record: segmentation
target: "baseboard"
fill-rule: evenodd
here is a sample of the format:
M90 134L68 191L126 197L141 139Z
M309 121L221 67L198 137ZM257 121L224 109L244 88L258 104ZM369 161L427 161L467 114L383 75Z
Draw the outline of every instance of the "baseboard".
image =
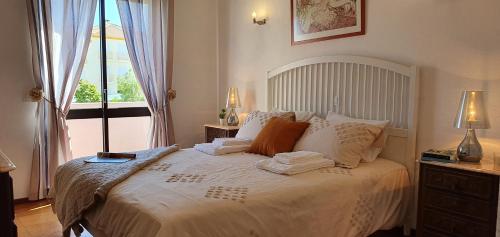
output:
M14 199L14 205L23 204L29 202L29 199L27 198L21 198L19 199Z
M29 203L44 201L47 199L34 200L36 201L29 200L29 198L25 197L27 198L23 198L15 199L14 201L14 205Z

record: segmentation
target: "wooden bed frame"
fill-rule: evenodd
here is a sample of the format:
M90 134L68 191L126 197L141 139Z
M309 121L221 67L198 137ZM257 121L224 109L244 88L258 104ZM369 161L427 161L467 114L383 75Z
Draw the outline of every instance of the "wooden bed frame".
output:
M418 67L399 64L379 59L357 56L326 56L306 59L291 63L268 72L267 91L267 110L277 109L285 111L309 111L325 117L330 110L350 117L374 120L389 120L388 132L389 136L381 157L400 163L407 167L412 187L416 186L416 143L419 75L418 77ZM405 227L405 232L409 233L409 227L415 227L416 219L416 203L412 201ZM413 188L412 197L416 197L415 188Z

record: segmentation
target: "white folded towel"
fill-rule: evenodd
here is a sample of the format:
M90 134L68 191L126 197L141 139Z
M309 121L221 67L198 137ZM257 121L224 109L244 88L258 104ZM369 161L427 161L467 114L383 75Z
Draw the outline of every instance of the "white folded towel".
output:
M225 146L218 146L211 143L205 143L201 144L195 144L194 149L207 154L216 156L233 153L242 152L247 151L250 147L250 145L245 145Z
M335 163L333 160L325 159L306 162L300 164L290 165L280 163L274 159L265 159L257 162L256 166L258 168L273 172L278 174L291 175L297 174L314 170L322 168L330 167L334 167Z
M227 146L244 145L250 145L252 142L252 140L248 139L230 138L215 138L212 143L212 144L220 146Z
M303 163L304 162L321 160L324 159L324 155L322 153L306 151L298 151L296 152L279 153L274 156L275 160L281 163L290 165Z

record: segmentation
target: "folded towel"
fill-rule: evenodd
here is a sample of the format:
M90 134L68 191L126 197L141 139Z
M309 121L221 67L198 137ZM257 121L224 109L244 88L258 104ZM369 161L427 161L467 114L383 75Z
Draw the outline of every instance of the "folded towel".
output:
M227 146L244 145L250 145L252 142L252 140L248 139L230 138L215 138L212 143L212 144L220 146Z
M273 172L278 174L291 175L297 174L314 170L322 168L330 167L334 167L335 163L333 160L325 159L307 162L301 163L302 164L289 165L280 163L274 159L265 159L257 162L256 166L258 168Z
M250 145L245 145L225 146L218 146L211 143L205 143L201 144L195 144L194 149L207 154L216 156L233 153L242 152L247 151L250 147Z
M274 156L275 160L281 163L290 165L303 163L304 162L321 160L324 159L324 155L322 153L306 151L298 151L296 152L279 153Z

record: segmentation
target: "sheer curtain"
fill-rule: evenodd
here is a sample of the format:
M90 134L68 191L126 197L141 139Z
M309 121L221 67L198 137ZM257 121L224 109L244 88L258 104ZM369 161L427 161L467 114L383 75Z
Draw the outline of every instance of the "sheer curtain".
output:
M174 133L170 105L170 100L175 97L175 91L171 89L172 83L173 15L173 0L117 0L117 3L124 33L126 43L134 71L144 93L150 109L152 113L152 120L150 134L149 145L151 148L170 145L174 144Z
M62 163L72 158L66 121L66 116L69 111L72 100L79 81L85 58L88 49L97 0L27 0L32 51L33 71L36 87L31 94L39 94L36 116L36 125L29 200L35 200L45 198L53 180L56 168Z

